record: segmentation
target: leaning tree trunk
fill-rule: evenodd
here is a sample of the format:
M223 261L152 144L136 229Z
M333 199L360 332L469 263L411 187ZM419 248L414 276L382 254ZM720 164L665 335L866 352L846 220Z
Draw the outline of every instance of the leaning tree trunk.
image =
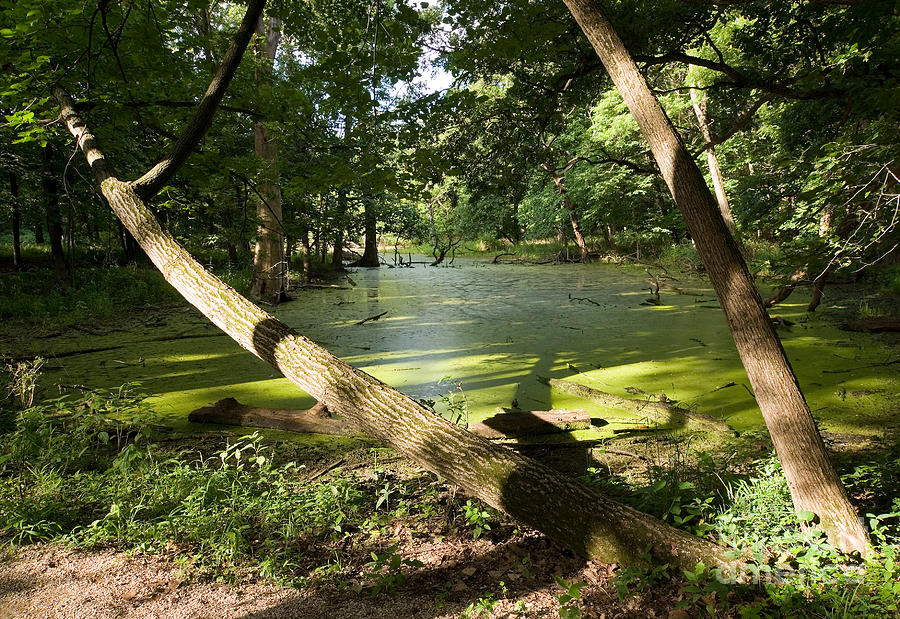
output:
M278 186L277 153L275 145L268 137L265 124L261 121L254 124L254 143L256 155L263 163L262 180L257 189L259 195L256 208L257 218L259 222L254 254L253 275L251 286L251 296L256 299L268 302L276 302L280 300L285 289L286 269L284 253L282 202L282 194ZM257 28L257 34L260 38L259 53L267 60L269 65L274 62L280 36L280 20L270 18L266 24L260 17ZM262 75L257 74L257 81L263 80Z
M722 547L668 526L661 521L609 499L583 483L479 437L447 421L409 397L344 362L256 306L207 271L160 226L131 185L113 177L92 136L75 112L73 100L58 86L54 90L63 119L84 153L111 208L133 234L156 266L180 294L243 347L282 372L290 380L330 410L354 423L361 431L392 446L413 461L456 484L487 503L540 530L584 556L606 562L641 563L640 555L649 547L658 557L682 568L692 569L698 560L731 569L738 567Z
M842 550L866 552L867 535L831 463L809 408L736 243L724 221L702 175L608 18L593 0L564 0L587 36L639 125L692 236L715 289L786 476L795 508L816 513L830 540Z
M19 194L18 178L15 171L10 168L9 177L10 192L12 204L13 260L14 269L18 271L22 269L21 242L21 224Z
M716 200L721 214L732 235L737 235L737 230L726 194L723 178L715 148L712 143L712 135L709 127L706 102L696 88L690 88L690 94L692 103L701 133L704 139L708 166L714 189Z
M564 196L564 208L568 211L571 225L573 230L573 234L580 251L580 257L582 262L590 262L590 253L584 236L581 230L576 211L576 205L568 196Z
M557 191L563 198L563 207L568 213L574 236L580 252L580 258L582 262L588 262L590 259L590 252L587 246L586 241L581 230L576 211L576 205L567 194L567 190L564 183L564 177L554 169L550 163L544 163L541 167L549 174L556 187Z

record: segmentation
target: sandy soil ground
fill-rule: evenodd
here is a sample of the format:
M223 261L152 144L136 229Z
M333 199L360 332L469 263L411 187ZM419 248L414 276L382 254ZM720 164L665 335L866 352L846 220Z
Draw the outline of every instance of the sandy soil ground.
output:
M15 619L165 618L169 619L258 618L408 618L458 617L474 602L471 617L558 617L560 588L552 576L559 573L570 582L581 580L587 583L580 605L583 617L687 617L674 609L678 598L678 588L668 584L650 595L632 597L620 602L609 581L613 566L584 563L539 536L526 536L519 541L494 544L485 540L430 541L417 543L415 552L403 551L426 565L410 575L408 583L392 595L372 596L367 589L358 590L352 583L322 583L303 589L281 588L255 582L232 584L191 581L174 562L159 556L128 556L112 550L74 550L52 545L26 546L0 561L0 618ZM491 597L496 604L481 603Z

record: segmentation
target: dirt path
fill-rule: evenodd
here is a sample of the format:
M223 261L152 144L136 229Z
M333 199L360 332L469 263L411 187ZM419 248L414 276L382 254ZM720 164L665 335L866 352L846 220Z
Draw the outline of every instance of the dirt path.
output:
M560 588L552 578L558 572L570 582L581 579L589 583L583 591L582 616L587 617L667 617L675 604L673 587L667 584L651 596L635 596L621 603L609 584L610 566L585 565L536 535L521 542L494 544L484 540L419 542L414 555L425 564L398 593L374 597L367 591L325 583L302 589L280 588L251 581L236 585L185 581L182 570L164 557L144 556L129 557L111 550L89 551L73 550L51 545L26 546L0 561L0 616L5 619L120 618L213 619L252 618L353 618L382 619L458 617L474 602L472 617L558 617ZM522 556L532 557L523 571Z

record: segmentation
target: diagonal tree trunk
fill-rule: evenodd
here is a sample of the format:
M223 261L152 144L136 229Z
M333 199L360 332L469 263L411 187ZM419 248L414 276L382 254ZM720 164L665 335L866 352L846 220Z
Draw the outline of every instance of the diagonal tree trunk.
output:
M58 86L54 91L63 119L85 154L109 204L167 280L189 302L243 347L282 372L287 378L334 413L349 420L363 432L390 445L421 466L449 480L493 506L534 527L586 557L606 562L641 563L640 555L649 547L660 559L690 570L698 561L732 570L739 566L720 546L673 528L659 520L607 498L581 482L477 436L435 414L416 401L337 358L247 300L209 272L163 230L131 185L112 176L94 139L76 113L71 98Z
M416 401L347 364L275 319L208 272L161 227L132 184L120 181L111 172L93 137L75 111L71 97L58 85L53 92L66 125L80 146L107 201L169 283L187 300L243 347L281 371L286 377L332 411L345 417L362 431L390 445L415 462L453 482L479 498L551 536L583 556L609 562L642 563L641 555L648 549L662 559L683 568L693 568L698 560L732 570L740 567L722 547L673 528L660 521L611 500L582 483L508 450L495 446L440 417ZM250 0L248 10L220 72L232 76L249 38L248 31L261 13L264 0ZM209 125L203 115L214 112L215 106L204 106L205 98L186 131L194 131L199 124ZM221 98L220 88L227 87L229 77L207 91L207 96ZM167 175L172 176L178 168L162 163ZM203 137L205 131L195 131L195 142Z
M846 552L865 552L868 542L866 533L832 465L803 394L734 239L729 232L701 173L607 17L593 0L564 0L594 48L639 125L650 146L662 174L683 216L716 291L786 476L796 510L814 511L832 543Z
M725 191L723 178L708 122L706 102L696 88L690 88L690 93L692 104L700 129L706 145L707 162L714 189L716 200L721 214L729 230L734 237L738 233Z

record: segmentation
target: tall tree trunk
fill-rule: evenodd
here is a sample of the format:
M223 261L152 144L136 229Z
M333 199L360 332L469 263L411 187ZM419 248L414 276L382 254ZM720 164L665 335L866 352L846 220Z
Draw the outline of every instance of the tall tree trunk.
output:
M700 130L706 144L707 163L714 188L715 195L719 210L729 230L733 236L737 234L737 230L725 191L724 183L715 149L712 143L712 137L708 121L706 102L702 94L694 88L690 88L691 99Z
M166 278L186 299L239 344L283 373L289 380L367 434L388 444L415 462L458 485L489 504L542 531L586 557L605 562L642 563L641 554L648 548L661 559L684 569L692 569L699 559L710 565L734 569L738 567L724 549L607 498L581 482L477 436L444 419L411 398L343 362L248 301L207 271L161 227L130 184L120 181L110 173L94 139L76 113L71 98L59 87L54 90L64 121L85 154L109 204Z
M46 202L46 220L51 248L51 256L57 281L63 288L68 288L70 283L68 266L63 246L63 231L59 203L59 196L58 185L54 169L54 156L52 147L49 143L42 148L43 166L43 185Z
M35 237L35 244L44 244L45 240L42 224L38 221L33 224L33 228Z
M261 121L254 124L254 138L255 154L263 161L262 182L256 187L259 194L256 207L258 225L257 240L255 245L251 297L262 301L278 302L285 290L285 263L283 233L282 195L278 185L277 154L275 144L269 139L265 124ZM257 28L257 34L259 38L258 51L268 62L269 69L274 61L280 37L280 20L270 17L266 22L260 17ZM261 82L264 76L257 74L257 82Z
M832 465L803 394L739 250L724 221L701 173L607 17L592 0L564 0L592 44L647 139L658 165L693 238L716 291L786 476L796 510L814 511L832 543L846 552L866 552L867 535Z
M573 232L574 237L579 248L581 261L586 262L590 261L590 253L583 235L580 226L576 211L576 205L567 194L567 190L564 183L564 177L555 171L550 163L546 163L541 166L550 176L554 183L558 192L563 198L563 207L568 213Z
M339 189L337 197L337 211L335 219L335 226L333 240L332 265L336 270L343 270L344 238L345 219L348 209L348 201L346 189Z
M302 265L304 282L309 282L311 275L311 256L310 233L306 224L302 224L300 235L300 239L303 252L303 261Z
M363 256L356 264L361 267L380 267L378 255L377 240L377 222L374 196L365 198L364 210L365 246Z
M10 191L12 202L12 206L13 260L14 269L18 271L22 269L21 242L21 224L19 194L18 178L14 170L10 169L9 178Z

